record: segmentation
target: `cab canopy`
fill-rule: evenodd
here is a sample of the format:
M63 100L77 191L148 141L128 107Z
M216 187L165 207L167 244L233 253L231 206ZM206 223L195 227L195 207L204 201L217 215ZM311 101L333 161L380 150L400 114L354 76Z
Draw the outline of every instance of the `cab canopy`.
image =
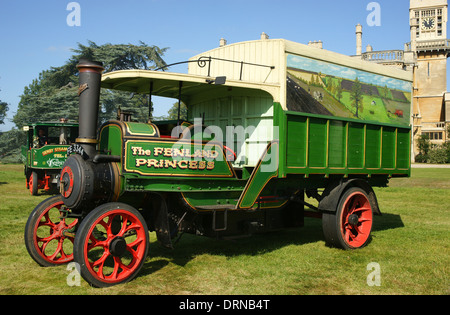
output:
M27 146L28 148L32 146L35 139L39 137L40 130L42 130L44 135L48 138L47 142L54 144L63 144L75 142L75 140L78 135L78 128L79 124L74 122L68 122L65 120L59 120L61 121L38 122L31 122L24 125L22 129L27 132Z

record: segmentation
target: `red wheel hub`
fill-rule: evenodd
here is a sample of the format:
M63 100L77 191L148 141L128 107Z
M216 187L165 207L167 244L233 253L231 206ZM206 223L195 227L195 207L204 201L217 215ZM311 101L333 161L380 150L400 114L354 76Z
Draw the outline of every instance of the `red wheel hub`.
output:
M355 248L361 247L367 240L370 234L372 225L372 209L369 201L363 193L359 192L354 192L353 194L349 195L344 204L344 207L341 216L341 231L343 238L348 245Z
M74 180L74 178L72 170L69 166L65 166L61 173L60 180L60 193L66 198L68 198L71 194L73 190Z

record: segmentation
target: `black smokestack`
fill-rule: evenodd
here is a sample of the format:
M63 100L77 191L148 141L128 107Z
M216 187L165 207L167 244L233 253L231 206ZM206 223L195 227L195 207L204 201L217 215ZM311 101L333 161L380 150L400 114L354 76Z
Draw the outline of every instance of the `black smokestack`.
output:
M101 76L104 69L102 64L103 63L80 59L77 67L79 70L79 88L78 92L79 98L79 135L76 142L82 146L87 154L92 159L96 153L97 135L97 123L99 107Z

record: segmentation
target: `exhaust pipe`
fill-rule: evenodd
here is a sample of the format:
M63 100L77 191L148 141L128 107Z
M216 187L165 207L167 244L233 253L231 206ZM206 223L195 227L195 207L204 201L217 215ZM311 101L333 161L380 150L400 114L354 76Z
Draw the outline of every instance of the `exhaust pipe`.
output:
M104 69L101 63L84 60L80 60L77 66L79 70L79 133L75 143L83 148L84 154L71 154L66 160L60 175L60 192L62 200L66 206L76 213L87 213L100 204L111 201L119 194L117 191L119 185L117 181L119 169L114 166L112 162L116 162L112 156L97 156L97 123L99 107L101 76Z
M80 59L77 67L79 71L79 87L78 91L79 101L79 134L76 143L81 145L90 159L93 159L96 154L97 136L97 125L99 106L100 92L101 76L104 69L102 62L96 62L83 59Z

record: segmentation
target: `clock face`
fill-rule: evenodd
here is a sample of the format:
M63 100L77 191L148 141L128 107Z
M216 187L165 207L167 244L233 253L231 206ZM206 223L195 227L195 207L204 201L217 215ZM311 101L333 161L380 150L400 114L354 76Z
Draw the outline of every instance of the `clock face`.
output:
M434 18L425 18L422 22L422 29L426 30L430 30L434 28L435 26L435 22Z

